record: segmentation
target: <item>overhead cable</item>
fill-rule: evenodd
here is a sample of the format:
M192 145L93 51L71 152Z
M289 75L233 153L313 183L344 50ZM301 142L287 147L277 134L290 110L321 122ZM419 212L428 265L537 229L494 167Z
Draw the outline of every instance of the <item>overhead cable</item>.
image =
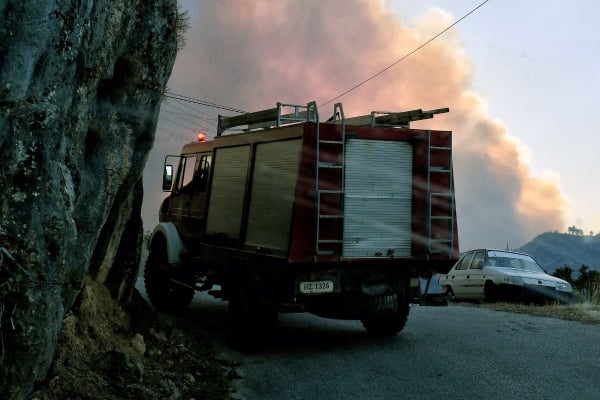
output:
M488 2L490 0L485 0L477 6L462 17L422 44L410 52L406 54L391 64L387 66L371 76L335 97L323 103L321 103L319 107L322 107L336 100L357 89L395 66L420 50L436 39L441 36L462 21L472 14Z
M192 103L223 110L235 112L240 113L247 113L246 111L237 109L232 107L225 106L203 100L197 99L167 91L164 95L164 97L183 101Z

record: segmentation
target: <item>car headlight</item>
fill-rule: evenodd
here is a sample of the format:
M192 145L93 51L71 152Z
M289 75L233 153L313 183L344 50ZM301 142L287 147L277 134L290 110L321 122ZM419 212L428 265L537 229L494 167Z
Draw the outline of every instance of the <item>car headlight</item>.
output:
M572 291L571 286L569 283L556 282L556 290L559 291L564 291L568 292Z
M523 277L516 276L505 276L504 279L505 283L513 285L523 286L524 282L522 278Z

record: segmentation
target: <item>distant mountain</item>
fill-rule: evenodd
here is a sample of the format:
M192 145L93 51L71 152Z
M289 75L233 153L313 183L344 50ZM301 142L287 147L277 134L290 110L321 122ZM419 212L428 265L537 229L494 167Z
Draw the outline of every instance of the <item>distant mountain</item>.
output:
M600 271L600 235L592 236L581 236L559 233L549 232L538 235L530 242L515 251L523 252L532 255L548 273L553 273L556 269L568 264L573 270L577 271L584 264L593 269Z

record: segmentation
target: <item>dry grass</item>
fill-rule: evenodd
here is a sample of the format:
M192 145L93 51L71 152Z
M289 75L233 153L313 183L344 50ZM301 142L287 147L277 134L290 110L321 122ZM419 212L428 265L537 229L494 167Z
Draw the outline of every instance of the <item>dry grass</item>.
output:
M587 303L563 305L559 304L551 305L531 305L511 303L484 303L480 304L468 304L469 306L482 307L498 311L513 312L560 319L575 321L592 324L600 324L600 305L594 305Z

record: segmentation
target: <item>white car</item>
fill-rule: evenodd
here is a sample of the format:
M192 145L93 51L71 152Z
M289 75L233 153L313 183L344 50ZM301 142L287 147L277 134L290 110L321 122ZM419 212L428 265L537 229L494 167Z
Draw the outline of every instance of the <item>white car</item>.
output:
M496 301L503 300L544 301L542 302L554 301L568 304L572 295L572 286L564 280L545 273L532 257L527 254L509 251L488 249L479 249L465 252L447 274L440 277L439 283L444 292L455 299Z

